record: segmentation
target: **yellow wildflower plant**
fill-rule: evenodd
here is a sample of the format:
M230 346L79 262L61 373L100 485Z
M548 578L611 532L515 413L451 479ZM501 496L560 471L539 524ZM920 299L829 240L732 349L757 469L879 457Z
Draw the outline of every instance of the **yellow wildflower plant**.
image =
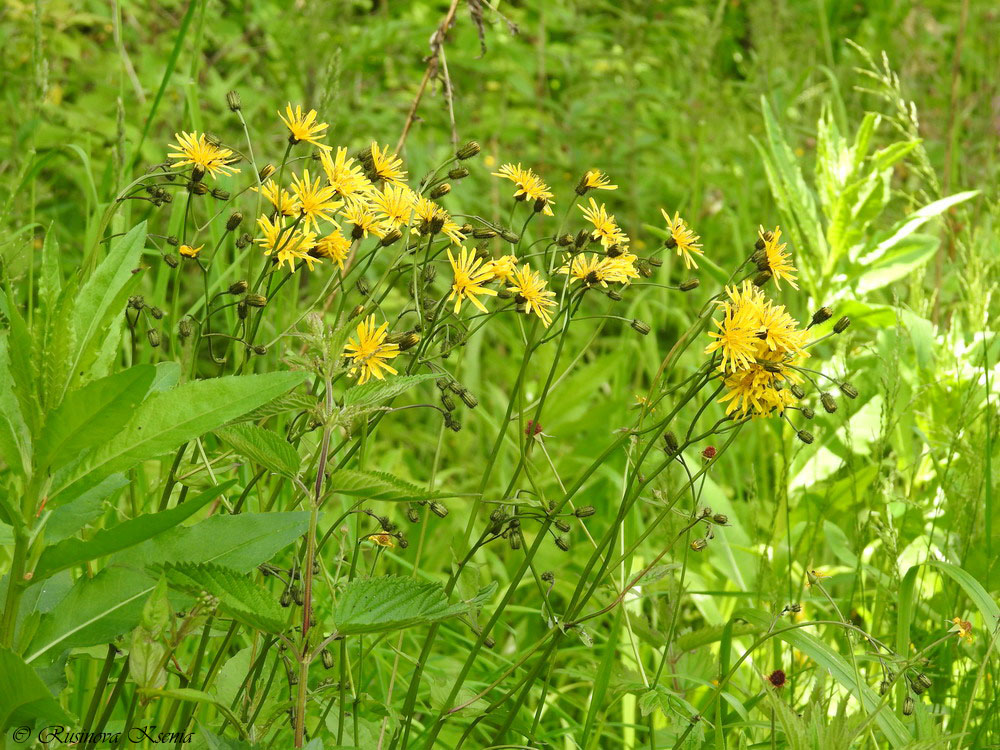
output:
M661 208L661 213L667 224L667 228L670 235L666 246L671 249L676 248L677 255L681 256L687 269L698 268L694 255L704 255L701 244L697 241L701 238L691 230L676 211L672 220L665 210Z
M402 169L402 159L396 154L390 151L388 146L380 147L378 143L373 141L370 149L372 164L372 170L377 178L385 182L400 186L406 187L407 172Z
M554 292L546 289L547 283L543 278L526 263L522 267L514 271L507 290L515 295L515 302L523 306L526 314L535 313L542 321L546 328L551 324L551 315L549 308L555 307Z
M535 201L540 200L545 201L542 211L545 215L552 216L551 204L554 203L553 194L539 176L530 169L523 169L519 163L515 165L508 163L501 166L499 170L491 175L504 179L508 179L516 185L517 189L514 194L515 199Z
M608 213L603 203L598 205L594 199L590 197L588 206L578 206L583 212L585 219L594 225L594 229L590 236L594 239L599 239L605 249L617 245L628 245L629 237L617 226L614 215Z
M453 281L448 300L455 298L454 313L459 314L463 300L468 300L478 309L482 312L487 312L486 308L478 298L479 295L488 296L496 296L498 292L483 285L493 280L493 274L475 254L464 247L460 247L458 260L453 255L449 247L447 253L453 274Z
M320 156L320 161L327 178L328 183L340 197L346 200L367 197L375 187L365 175L361 166L355 163L354 159L347 156L347 147L337 147L335 155L331 157L330 151L321 151Z
M339 228L339 224L334 219L334 213L340 209L342 202L336 199L336 191L328 185L323 185L320 177L312 179L308 169L304 169L301 176L293 175L292 180L292 190L305 227L317 230L320 221L330 222Z
M762 256L758 265L761 269L770 271L775 283L776 288L780 289L780 281L785 280L794 289L799 289L796 283L796 269L790 260L790 254L785 252L786 243L781 243L781 230L778 226L772 231L765 231L761 225L758 232L759 238L758 245Z
M271 203L275 210L284 216L296 216L299 212L299 202L287 189L280 187L274 180L267 179L260 187L254 186L250 189L259 193L263 196Z
M394 228L400 228L408 224L414 207L414 193L410 188L404 185L387 184L380 190L375 190L370 196L370 205L384 226Z
M209 141L205 134L181 132L174 135L177 144L170 143L167 158L173 161L172 167L177 168L189 165L202 170L213 178L223 175L239 173L239 169L232 166L230 162L234 159L234 153L229 149L214 144Z
M334 231L323 237L317 242L313 252L320 257L329 259L336 263L342 272L344 269L344 263L351 248L352 242L347 238L338 230Z
M289 102L284 113L278 112L280 118L290 132L289 142L294 145L300 142L307 142L324 150L332 148L319 140L325 137L325 132L328 127L326 123L317 123L317 111L311 109L307 113L303 113L302 107L297 104L294 110Z

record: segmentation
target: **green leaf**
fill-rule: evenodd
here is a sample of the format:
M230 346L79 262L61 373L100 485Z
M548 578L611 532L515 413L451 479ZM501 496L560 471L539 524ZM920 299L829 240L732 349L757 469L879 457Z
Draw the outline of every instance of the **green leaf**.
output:
M451 496L446 493L426 491L413 484L385 472L373 472L345 469L333 471L329 476L328 481L331 490L344 495L370 499L397 502L414 502Z
M101 517L104 512L104 501L117 491L127 486L130 481L122 474L114 474L76 499L53 510L45 523L45 542L50 545L72 536Z
M464 601L450 606L444 589L440 584L428 582L418 582L409 577L389 576L385 577L350 581L337 600L334 615L336 632L344 636L382 632L401 629L414 625L437 621L465 613L468 606Z
M38 720L65 724L73 721L62 708L39 676L20 656L5 648L0 648L0 730L6 734L7 729L15 725L29 725Z
M110 440L124 427L146 395L157 369L150 365L138 365L113 375L93 381L81 388L67 394L61 405L48 415L35 448L35 466L42 471L64 465L85 451Z
M383 402L393 398L420 383L435 379L439 376L434 373L422 373L414 375L403 375L380 381L376 380L360 385L354 386L346 391L343 398L344 407L352 407L356 409L365 409L377 406Z
M83 464L56 475L50 495L50 503L59 503L76 496L111 474L125 471L142 461L159 456L265 403L302 382L306 374L297 371L235 377L231 376L187 383L166 392L152 394L136 411L129 423L111 440L96 450Z
M28 472L31 464L32 445L30 429L23 416L20 403L15 390L15 382L11 374L11 365L8 346L10 345L7 334L0 334L0 459L22 476Z
M182 523L234 484L236 480L231 480L207 491L174 508L157 513L143 515L110 528L100 530L90 539L86 541L73 537L64 540L44 550L35 569L31 583L37 583L62 570L112 554L145 541Z
M162 566L171 586L196 596L203 592L207 592L218 599L220 608L223 613L252 628L272 633L279 633L286 628L287 614L270 593L256 584L240 571L211 563L204 564L175 563Z
M856 277L858 281L856 290L859 297L907 276L925 264L935 256L939 243L938 238L923 234L912 234L896 244L891 252L881 256L875 261L865 265L863 271Z
M249 739L246 731L240 721L227 706L221 703L208 693L192 688L174 688L172 689L148 689L142 691L145 695L159 697L168 697L180 701L211 705L230 721L244 739Z
M250 423L237 423L216 430L215 435L230 445L239 454L264 467L284 476L293 477L297 475L300 465L300 457L294 448L285 440L272 431Z
M92 578L81 577L69 592L43 617L36 633L25 653L29 663L47 655L50 659L67 649L107 643L138 625L144 600L155 587L156 580L149 575L149 565L182 562L201 563L212 562L246 572L267 561L307 530L309 516L307 512L216 515L191 526L178 528L118 553L105 568Z
M780 633L776 636L811 658L847 690L851 692L869 714L875 712L881 700L879 695L863 682L859 682L851 665L827 643L800 629L795 629ZM892 747L903 747L912 741L912 737L906 728L895 715L884 710L879 710L875 715L875 722L879 725ZM773 617L763 611L752 609L741 609L734 612L733 619L741 619L756 626L764 632L773 626Z

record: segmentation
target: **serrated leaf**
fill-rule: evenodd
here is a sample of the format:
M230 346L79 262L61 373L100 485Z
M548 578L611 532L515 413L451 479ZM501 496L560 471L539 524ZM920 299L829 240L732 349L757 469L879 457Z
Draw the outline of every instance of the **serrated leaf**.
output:
M248 577L239 571L212 563L199 564L185 563L175 563L162 566L170 586L196 596L205 591L218 599L220 609L223 613L252 628L272 633L281 632L285 627L286 613L269 592L257 585Z
M99 530L91 539L85 540L71 537L47 548L43 552L32 576L32 584L40 582L61 570L118 552L145 541L182 523L234 484L236 480L231 480L207 491L174 508L157 513L142 515L108 529Z
M446 493L428 491L386 472L371 472L347 469L339 469L329 475L328 482L330 489L343 495L395 502L414 502L449 497Z
M467 602L449 605L443 586L436 583L415 581L410 577L390 576L350 581L338 598L334 613L336 633L345 636L390 631L449 618L467 612Z
M377 380L352 387L345 392L343 399L344 408L364 409L374 407L406 391L420 383L435 379L440 376L433 373L420 373L422 374L397 376L381 381Z
M82 463L56 475L50 494L50 505L68 500L96 484L108 475L124 471L142 461L159 456L259 406L302 382L306 374L297 371L244 376L231 376L187 383L162 393L154 393L141 404L129 422L114 438L100 447Z
M215 435L230 445L239 454L264 467L284 476L293 477L297 475L300 465L300 457L294 448L286 441L273 432L262 427L249 423L237 423L215 430Z

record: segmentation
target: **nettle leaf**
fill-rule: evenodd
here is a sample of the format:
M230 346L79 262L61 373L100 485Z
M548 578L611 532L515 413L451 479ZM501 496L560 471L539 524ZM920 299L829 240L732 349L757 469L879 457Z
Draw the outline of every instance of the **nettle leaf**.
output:
M81 453L113 438L131 418L147 393L156 373L156 368L150 365L137 365L116 374L96 380L81 388L69 393L58 408L48 415L35 448L35 464L38 469L57 468L68 463Z
M406 501L413 502L449 497L450 495L446 493L428 491L388 473L341 469L331 473L328 479L329 485L334 491L345 495L370 499L398 502Z
M32 583L37 583L62 570L123 550L147 540L182 523L234 484L236 480L231 480L210 489L174 508L157 513L142 515L108 529L99 530L91 539L85 540L71 537L49 547L44 550L34 571Z
M109 475L124 471L145 460L157 457L269 401L301 383L306 374L299 372L283 372L244 376L230 376L187 383L165 392L153 394L139 406L132 418L115 437L100 447L81 464L57 475L50 493L50 504L67 501L93 486Z
M73 721L62 708L37 673L16 654L8 649L0 647L0 731L6 732L10 726L30 724L39 719L64 724Z
M338 598L334 613L336 633L344 636L382 632L401 629L414 625L438 621L466 613L470 605L481 603L480 596L484 600L490 596L496 585L483 590L474 600L450 605L443 587L439 584L431 582L418 582L409 577L390 576L384 577L350 581Z
M376 380L360 385L356 385L345 392L343 399L343 407L355 410L362 410L372 408L406 391L420 383L435 379L440 376L433 373L420 373L422 374L397 376L389 379L380 381Z
M216 436L230 445L239 454L264 467L284 476L293 477L297 475L300 465L300 458L297 452L288 442L272 431L250 423L237 423L215 430Z
M272 633L284 631L287 617L285 611L268 591L257 585L246 575L240 571L211 563L203 564L175 563L163 566L168 582L172 587L196 596L205 591L218 599L220 609L223 613L252 628Z

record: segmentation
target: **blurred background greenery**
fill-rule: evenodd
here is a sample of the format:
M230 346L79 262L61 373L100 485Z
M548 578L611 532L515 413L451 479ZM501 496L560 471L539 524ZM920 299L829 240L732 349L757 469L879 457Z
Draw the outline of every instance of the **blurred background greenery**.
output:
M817 421L815 446L793 445L778 419L754 424L721 462L704 500L733 518L725 553L692 560L679 620L682 631L723 624L734 605L798 600L805 568L829 565L838 603L877 635L893 627L893 590L906 566L931 556L958 562L991 592L996 592L996 403L998 239L996 224L1000 123L1000 7L970 0L613 2L562 0L534 2L460 2L443 57L452 90L454 130L443 77L430 83L402 155L417 178L451 153L453 135L484 144L472 176L455 187L456 206L469 213L505 216L510 193L488 173L508 160L533 167L553 187L560 212L585 169L602 168L621 189L603 196L640 251L658 239L659 208L680 211L702 236L707 256L703 285L743 259L759 224L799 226L790 248L805 266L822 238L794 219L798 211L775 200L776 183L765 167L787 157L802 171L801 195L838 192L836 175L850 171L850 154L819 154L821 115L850 141L867 111L883 113L871 150L909 141L911 149L884 172L885 199L864 229L863 244L874 246L922 206L968 189L981 192L933 216L924 231L934 238L877 285L837 268L821 269L826 299L786 295L782 301L802 320L821 304L834 303L857 320L849 335L825 348L829 371L847 375L863 395ZM284 143L276 112L288 101L316 108L330 127L328 142L357 149L374 140L395 145L424 74L430 39L450 3L418 0L111 2L87 0L7 1L0 11L0 91L0 255L10 277L22 278L49 223L62 248L62 272L71 272L98 213L134 172L161 160L174 131L198 129L240 139L224 93L237 89L264 160L279 161ZM710 291L684 296L638 287L621 314L651 322L655 334L643 339L613 323L591 347L583 327L567 350L580 354L579 368L554 391L543 426L561 474L570 475L593 460L635 395L644 391L668 348ZM506 356L520 344L513 328L493 327L471 341L459 364L461 380L484 401L459 435L444 434L446 459L437 481L471 484L493 438L517 365ZM974 682L995 625L978 620L978 651L959 652L950 644L935 655L933 701L955 707L982 699ZM380 462L387 469L423 482L440 428L415 418L386 427ZM927 602L911 635L915 643L930 642L963 608L953 588L936 587L932 576L920 579ZM655 648L672 616L672 575L655 590L657 612L646 622L636 610L629 632ZM594 524L610 521L622 466L610 461L602 477L579 497L599 508ZM716 675L708 650L672 657L673 687L705 683ZM571 580L574 563L553 547L541 562ZM491 550L481 576L503 580L510 562ZM569 682L594 674L583 645L579 663L562 664ZM623 649L616 688L629 691L637 665ZM884 49L898 80L867 76ZM450 551L431 547L426 568L447 570ZM445 529L461 535L466 521L457 503ZM625 538L637 536L649 509L637 508ZM668 262L656 279L667 284L685 275ZM608 722L636 720L627 700ZM762 101L768 102L781 137L766 128ZM446 674L461 658L441 655L438 666ZM503 637L531 640L519 624Z

